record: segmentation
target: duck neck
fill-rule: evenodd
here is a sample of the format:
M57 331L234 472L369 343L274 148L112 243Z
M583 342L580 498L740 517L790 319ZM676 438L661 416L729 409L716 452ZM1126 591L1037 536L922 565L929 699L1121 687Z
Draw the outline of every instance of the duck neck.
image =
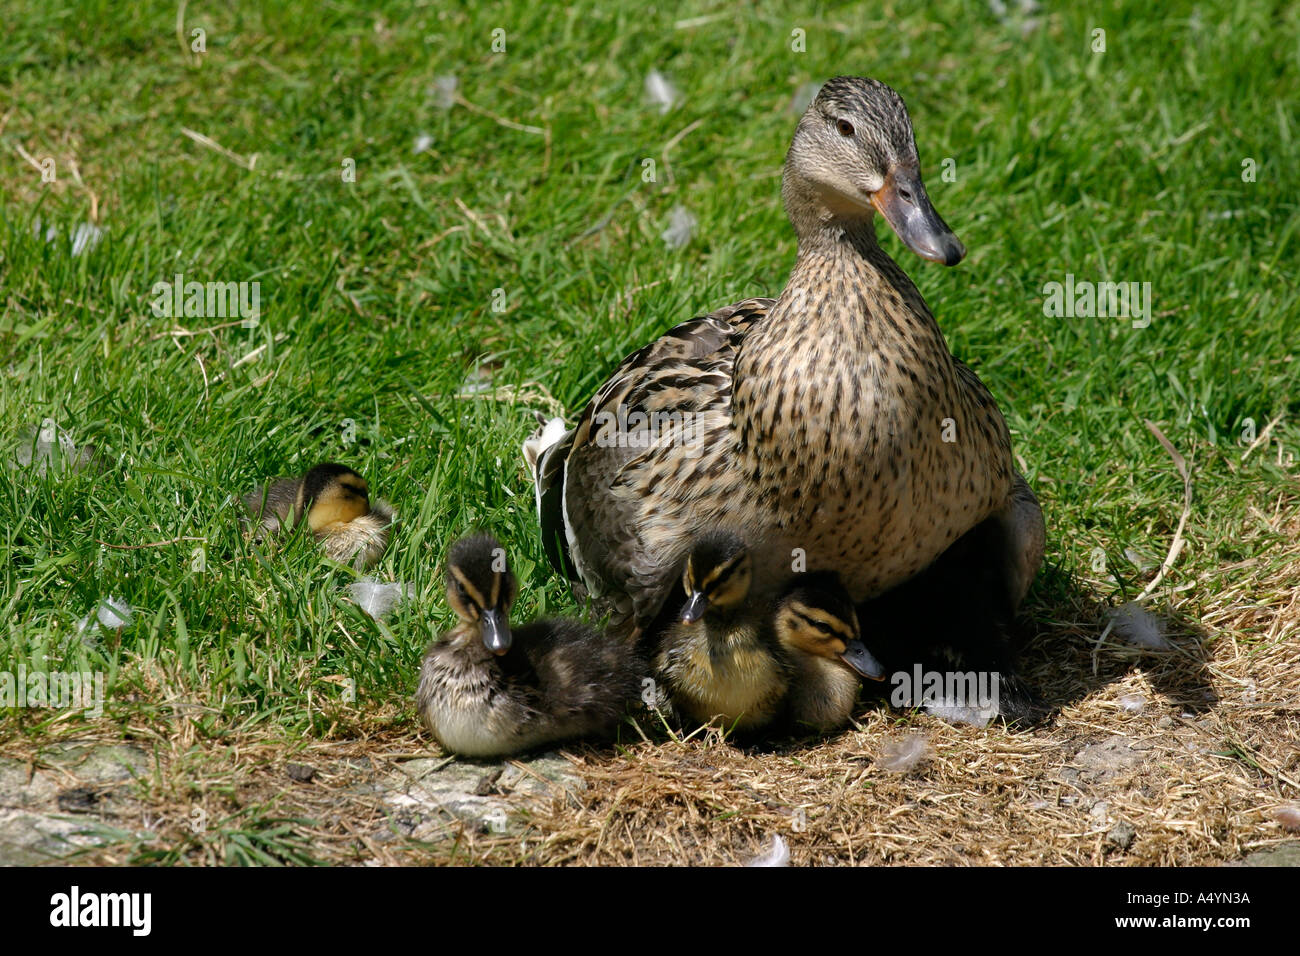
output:
M939 328L916 287L878 243L873 220L836 217L823 208L804 205L790 211L799 235L798 256L784 291L769 311L747 334L736 361L733 418L742 426L747 417L780 415L779 404L771 401L774 394L799 395L804 402L818 394L834 400L826 405L837 417L850 416L880 385L871 378L906 374L892 362L901 361L938 387L955 373L951 355Z

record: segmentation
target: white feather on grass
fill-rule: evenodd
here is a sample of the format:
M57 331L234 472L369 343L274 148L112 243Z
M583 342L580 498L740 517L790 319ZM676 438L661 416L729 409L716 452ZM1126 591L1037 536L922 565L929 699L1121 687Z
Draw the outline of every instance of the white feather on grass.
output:
M922 707L926 713L955 724L962 724L980 728L986 728L996 714L992 711L965 705L960 705L946 701L926 702Z
M1140 694L1128 694L1119 698L1118 703L1123 710L1129 713L1138 714L1142 713L1146 705L1146 698Z
M645 80L645 88L647 99L658 108L661 113L667 113L675 106L680 99L680 95L674 85L659 70L651 70Z
M1172 646L1165 637L1161 620L1135 603L1131 602L1112 611L1111 622L1114 633L1123 640L1133 646L1149 650L1170 650Z
M95 464L102 464L102 457L93 443L78 447L69 432L61 427L52 419L46 418L37 426L29 427L20 439L9 465L20 468L32 468L42 477L48 472L58 475L66 471L79 472Z
M689 243L693 236L697 223L696 217L683 206L677 205L671 210L669 226L660 236L671 249L680 249Z
M46 244L54 242L58 235L58 230L56 226L50 225L45 229L44 236L44 240ZM36 216L33 222L33 234L37 239L41 238L42 219Z
M413 586L404 582L389 583L366 577L350 584L347 589L350 597L363 611L374 619L379 620L388 615L402 603L412 598L414 594Z
M883 770L893 773L905 773L915 768L928 759L931 753L928 739L924 734L910 733L900 736L887 738L882 744L879 756L876 761L876 766Z
M557 444L567 431L564 420L558 417L553 417L539 422L539 426L529 438L524 441L523 448L525 459L535 482L537 481L540 464L548 451Z
M455 104L459 84L458 79L454 74L446 74L435 77L432 91L434 93L436 104L442 110L450 110Z
M788 846L780 835L774 835L770 847L761 855L752 860L746 865L750 867L784 867L789 865L790 856Z
M75 228L71 242L71 256L77 257L94 249L102 239L103 230L91 223L81 223Z
M418 155L427 151L433 146L433 138L429 134L421 133L416 138L413 148L414 154Z
M1146 572L1158 567L1159 560L1148 555L1131 548L1128 548L1123 551L1125 557L1141 572Z
M98 632L101 626L111 630L119 630L130 625L134 617L133 609L123 600L113 596L101 600L94 612L83 617L77 624L76 631L78 635L92 635Z

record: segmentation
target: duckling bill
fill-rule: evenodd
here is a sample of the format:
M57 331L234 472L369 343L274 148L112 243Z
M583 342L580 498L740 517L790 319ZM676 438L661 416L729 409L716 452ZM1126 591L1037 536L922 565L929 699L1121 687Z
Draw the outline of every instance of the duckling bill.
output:
M381 558L388 544L394 516L391 506L380 500L371 503L366 479L350 467L335 463L323 463L312 468L300 478L277 479L243 497L242 501L246 514L240 518L246 526L254 524L253 539L257 544L305 521L329 558L342 563L350 563L359 570L368 570Z
M447 599L460 622L426 651L415 702L425 725L444 748L469 757L491 758L515 754L568 739L612 736L639 690L645 664L623 644L604 640L600 632L577 621L562 619L537 621L513 630L509 616L519 588L500 545L491 535L479 535L456 542L447 560Z

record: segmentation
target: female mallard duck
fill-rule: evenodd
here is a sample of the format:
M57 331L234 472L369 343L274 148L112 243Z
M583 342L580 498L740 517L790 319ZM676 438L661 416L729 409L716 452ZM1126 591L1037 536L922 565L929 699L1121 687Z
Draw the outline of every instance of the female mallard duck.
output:
M508 617L518 589L501 544L488 534L457 541L447 560L447 598L461 622L427 649L415 701L426 726L446 749L470 757L501 757L572 738L612 736L631 702L637 699L645 666L636 655L620 645L603 640L599 632L576 621L558 619L533 622L512 632Z
M241 499L247 515L241 517L244 525L256 521L255 541L259 543L287 527L294 527L305 518L311 531L331 559L342 563L351 562L359 571L373 567L385 551L394 517L391 507L383 501L370 502L367 482L359 473L343 465L324 463L314 467L300 478L278 479L256 489Z
M726 726L745 732L768 725L783 712L794 722L826 731L847 721L856 698L858 673L877 679L884 673L861 641L853 606L833 575L799 576L773 606L749 601L752 564L749 551L735 533L717 532L704 535L687 555L681 583L687 597L678 617L663 630L655 666L679 714L701 723L719 717Z
M965 250L933 208L921 179L912 128L905 106L894 90L872 79L839 77L826 82L798 124L785 164L782 197L798 238L798 259L779 299L749 299L680 325L628 357L587 406L573 430L557 436L555 426L526 443L525 454L534 469L543 534L550 559L610 609L631 634L649 627L669 592L690 542L708 527L731 526L752 546L754 592L772 596L788 576L792 554L805 556L808 571L837 570L854 601L869 599L915 576L973 527L990 522L1002 529L997 550L978 555L978 562L996 569L1013 607L1022 599L1042 559L1044 522L1037 501L1013 468L1008 429L990 394L972 371L953 356L919 291L877 242L874 219L878 211L908 247L923 258L954 265Z

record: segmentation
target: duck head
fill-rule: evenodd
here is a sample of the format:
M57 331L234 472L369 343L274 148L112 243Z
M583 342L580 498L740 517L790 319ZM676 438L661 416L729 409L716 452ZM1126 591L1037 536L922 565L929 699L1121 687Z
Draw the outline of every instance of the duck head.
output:
M680 613L680 623L693 624L709 613L728 613L738 610L748 596L752 577L752 563L748 552L740 538L734 534L725 532L705 536L697 541L687 557L683 572L682 583L687 599Z
M868 679L884 680L884 669L862 642L859 623L853 605L836 579L827 579L821 575L806 575L780 599L776 607L774 626L778 640L787 650L800 652L840 663Z
M517 581L509 567L505 551L494 537L484 534L463 539L454 544L448 555L446 576L448 602L469 631L479 637L487 650L497 655L504 655L513 644L508 614L517 595Z
M351 521L370 512L367 481L358 473L347 466L331 463L316 465L304 476L300 490L299 510L306 509L308 525L314 534L326 531L330 526Z
M782 192L787 212L800 236L834 222L849 224L870 221L878 211L903 241L917 256L951 266L959 262L967 251L932 206L924 186L911 122L901 97L887 85L866 77L835 77L824 84L800 120L786 160Z

